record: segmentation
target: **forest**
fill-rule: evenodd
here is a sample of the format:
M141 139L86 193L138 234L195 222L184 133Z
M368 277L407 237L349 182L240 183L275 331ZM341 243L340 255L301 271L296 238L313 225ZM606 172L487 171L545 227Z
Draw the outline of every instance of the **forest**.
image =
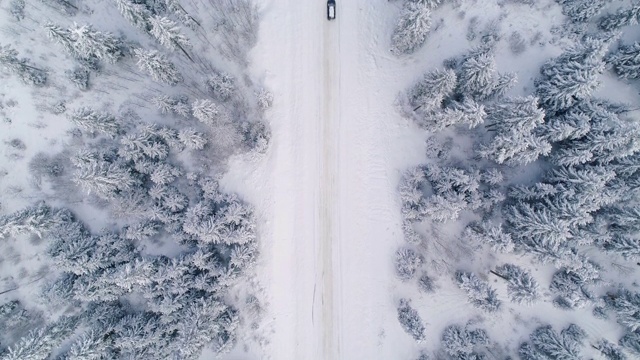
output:
M14 299L0 304L0 329L0 346L0 359L198 359L206 346L218 355L229 351L261 317L263 303L251 280L259 250L253 207L236 194L223 191L218 182L231 155L265 153L271 135L263 116L273 99L272 94L247 76L247 53L256 43L259 19L255 5L247 0L232 1L122 0L91 2L72 0L2 1L10 19L4 29L13 33L0 41L0 63L6 71L2 81L11 82L24 93L33 93L47 126L59 137L34 154L25 169L34 195L16 202L3 195L0 228L3 251L20 259L21 247L35 247L39 256L3 293ZM5 126L19 120L5 109L20 105L18 100L3 99L0 106ZM28 148L21 138L10 140L18 160ZM26 301L13 296L24 290Z
M512 96L519 74L499 71L497 58L505 48L515 57L529 45L520 35L507 37L496 25L479 31L470 27L467 38L473 44L467 52L446 60L439 68L428 70L398 97L397 109L405 118L430 135L426 150L432 161L406 171L400 187L405 244L394 256L399 281L414 284L427 298L456 293L478 311L478 318L468 314L468 324L453 324L442 331L440 348L426 347L421 359L498 359L516 353L520 359L585 359L589 354L612 360L640 357L638 311L640 307L636 262L640 259L640 212L637 207L640 191L640 129L636 104L619 101L611 91L605 96L597 92L605 76L638 91L640 44L625 39L637 37L640 8L638 4L613 4L609 1L555 0L567 20L561 37L570 40L558 55L544 61L527 93ZM391 50L398 56L410 56L432 37L431 20L448 1L407 0L391 37ZM484 327L500 326L496 316L504 318L524 308L550 309L541 303L554 304L547 314L536 312L537 326L523 342L507 345L490 337ZM401 299L398 306L398 321L410 336L422 342L430 319L421 317L417 300ZM611 333L609 339L589 338L581 326L593 326L591 320L617 323L621 337ZM563 318L581 320L558 328L545 322ZM536 7L536 1L518 1L519 6ZM566 313L579 312L578 318Z

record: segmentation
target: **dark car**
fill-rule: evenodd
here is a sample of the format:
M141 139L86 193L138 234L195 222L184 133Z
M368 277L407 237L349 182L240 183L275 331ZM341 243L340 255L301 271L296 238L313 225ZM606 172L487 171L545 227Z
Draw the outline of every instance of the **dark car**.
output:
M336 4L335 0L328 0L327 3L327 14L328 20L334 20L336 17Z

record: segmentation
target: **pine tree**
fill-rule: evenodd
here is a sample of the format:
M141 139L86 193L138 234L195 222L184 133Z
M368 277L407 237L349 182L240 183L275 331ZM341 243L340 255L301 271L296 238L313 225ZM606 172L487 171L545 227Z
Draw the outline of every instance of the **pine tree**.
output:
M424 114L423 124L426 129L433 132L442 130L450 126L463 124L468 125L470 129L475 127L483 123L486 116L485 106L469 98L465 98L462 102L451 102L447 108L438 112L432 112Z
M436 110L440 108L445 98L451 96L456 86L456 76L455 72L449 69L441 70L437 69L423 75L423 78L410 89L407 93L409 104L413 107L414 111L419 109L422 111L427 111Z
M637 42L632 45L627 46L623 46L606 58L607 63L611 65L618 76L627 79L636 79L640 77L640 43Z
M489 339L485 330L481 329L469 330L458 325L452 325L445 328L442 336L441 343L446 353L456 359L475 359L480 355L474 352L477 347L484 346L489 344Z
M619 345L636 355L640 355L640 335L636 332L627 332L619 341Z
M87 107L82 107L75 110L69 117L72 122L82 129L92 133L100 132L108 135L114 137L119 133L120 126L115 116L106 112L99 112Z
M412 307L410 305L409 301L405 299L401 299L399 306L397 310L398 314L398 319L404 330L410 335L418 342L423 341L426 337L424 324L417 311Z
M86 333L82 334L79 339L72 343L70 349L65 355L64 360L100 360L109 355L114 356L116 355L111 350L111 345L108 336L99 332L94 330L91 330Z
M548 155L551 150L551 145L544 139L536 135L535 131L538 126L544 123L544 111L538 108L538 99L532 96L524 98L509 98L502 102L494 104L487 109L487 121L490 123L486 126L489 131L495 131L496 135L489 144L482 145L478 151L479 155L492 160L500 164L505 163L509 165L522 165L534 161L541 155Z
M210 100L204 99L206 100L197 100L192 103L192 112L194 117L203 123L210 126L215 126L220 123L226 122L226 115L220 106L214 102Z
M469 272L457 271L455 275L455 279L458 287L466 292L469 300L473 305L487 312L497 312L501 306L501 301L497 297L496 291L485 281L480 280L474 273Z
M569 17L573 22L586 22L599 14L604 7L606 3L604 0L555 0L563 7L563 13Z
M73 28L70 28L68 33L72 41L74 53L81 58L90 58L94 57L106 61L110 63L114 63L124 56L123 49L124 45L122 41L110 33L105 33L94 30L91 24L83 25L74 24Z
M404 248L397 251L396 254L396 272L399 277L404 281L412 279L423 263L423 258L413 250Z
M70 31L52 23L47 23L44 27L48 37L53 40L57 43L62 45L65 50L70 54L75 55L74 42L70 33Z
M70 81L79 89L84 91L89 89L89 84L90 72L85 68L81 67L77 67L72 70L66 71L65 74Z
M608 31L612 31L617 30L625 26L634 25L638 24L638 19L640 19L640 4L634 4L629 8L623 8L619 9L616 13L607 15L601 18L599 23L599 27L603 30Z
M211 76L210 74L205 83L209 92L221 101L227 101L235 94L236 90L236 86L234 77L227 73L216 70L213 70Z
M505 264L495 269L497 274L501 277L506 279L508 283L507 289L509 296L513 302L520 303L531 304L540 298L538 282L534 279L530 273L515 265L509 264Z
M47 80L47 72L43 69L36 67L30 63L29 59L18 59L18 52L9 45L0 46L0 64L5 66L10 72L18 75L25 84L37 86L42 86L46 84Z
M171 20L166 17L155 15L148 19L151 26L150 32L158 41L162 45L171 50L180 49L186 56L190 58L186 50L187 49L191 48L191 44L187 37L180 33L180 28Z
M176 68L174 64L163 55L154 50L146 51L142 49L134 49L133 52L137 59L137 64L140 69L151 75L154 80L168 84L173 86L183 81L183 78Z
M531 344L525 343L521 345L519 353L523 359L553 359L576 360L581 360L580 349L586 335L583 330L572 324L568 328L563 330L560 334L556 333L549 325L537 328L530 336Z
M128 161L140 162L144 160L159 161L165 160L168 157L170 149L166 142L151 128L143 128L139 133L131 133L121 137L120 141L121 145L118 150L118 155L122 158Z
M593 295L588 291L587 287L592 281L590 279L582 277L579 273L567 268L562 268L553 275L549 290L557 295L554 304L562 308L569 309L581 308L589 302L593 300Z
M565 140L574 140L579 139L588 134L591 129L590 118L589 114L585 113L582 107L573 107L561 116L556 116L549 119L546 123L539 126L540 132L550 141L557 142Z
M102 198L109 199L115 197L118 193L132 189L137 182L130 170L117 163L111 163L101 160L86 162L76 162L76 171L74 175L73 181L89 193L94 193Z
M219 347L224 347L224 343L230 340L234 335L234 323L237 316L234 310L215 300L202 300L195 302L195 306L190 306L181 311L181 320L178 324L177 329L177 338L171 345L173 352L181 358L189 359L198 357L202 348L213 341L217 342Z
M118 9L126 20L128 21L137 28L148 32L151 28L150 19L152 14L143 4L137 3L131 0L114 0Z
M635 332L640 329L640 294L631 292L625 289L621 289L614 293L609 293L605 296L603 298L608 307L614 311L617 315L618 323L626 327L630 331Z
M5 353L2 360L43 360L48 359L52 351L59 345L69 336L73 333L77 325L77 318L73 317L65 317L63 316L55 322L44 327L32 331L26 336L22 338Z
M572 237L568 223L558 218L547 209L542 207L535 208L528 204L523 203L517 206L509 206L505 215L509 228L509 232L517 239L516 244L520 246L524 246L527 250L536 254L543 259L547 257L553 257L558 256L562 253L561 249L570 237Z
M6 238L10 236L15 236L23 234L34 234L41 238L50 232L57 229L64 224L66 213L59 210L53 209L43 202L40 202L35 205L8 215L0 216L0 238Z
M273 93L264 88L256 92L256 96L258 105L260 109L265 110L271 107L273 103L274 98Z
M159 163L155 168L151 174L150 179L153 182L158 185L167 185L173 182L177 178L183 174L179 169L166 163Z
M192 150L201 150L207 145L208 141L205 135L190 128L184 128L180 130L178 136L179 140L183 143L186 148Z
M479 223L473 223L467 226L464 232L464 235L466 239L480 243L485 243L489 245L494 252L507 253L514 251L514 244L511 235L508 233L503 232L501 224L496 224L486 221Z
M460 68L458 74L458 81L459 85L458 90L459 94L470 96L479 101L486 99L493 95L496 87L496 64L494 56L488 52L481 52L465 59Z
M591 93L599 84L598 77L604 72L604 55L608 47L610 39L602 39L591 37L585 39L577 46L569 50L558 57L547 62L541 69L541 77L536 80L536 92L541 104L547 111L551 115L564 111L590 97Z
M402 12L394 30L391 43L391 51L397 55L413 53L424 44L431 28L431 8L429 4L419 1L405 1Z
M627 358L625 354L621 350L619 347L611 343L604 338L597 343L595 347L602 355L605 359L610 360L626 360Z
M611 237L602 243L601 246L605 251L623 256L625 259L636 260L640 259L640 239L617 234Z

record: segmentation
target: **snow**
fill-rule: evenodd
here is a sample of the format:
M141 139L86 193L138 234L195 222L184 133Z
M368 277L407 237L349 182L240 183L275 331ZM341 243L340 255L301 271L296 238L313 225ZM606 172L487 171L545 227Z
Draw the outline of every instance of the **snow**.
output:
M549 31L564 20L553 0L538 1L533 7L508 1L453 1L433 12L433 29L424 47L411 56L398 57L389 53L390 40L402 1L343 0L336 3L342 16L335 21L327 21L325 1L257 0L261 17L259 38L249 60L249 75L273 94L273 105L265 111L273 135L267 153L233 156L220 183L225 190L238 193L256 208L261 254L254 286L262 288L267 300L265 317L255 334L245 334L240 346L224 359L415 359L421 350L436 351L444 328L453 324L463 325L470 320L488 331L490 338L511 354L533 329L549 322L557 331L576 321L592 339L605 337L614 344L623 333L613 321L593 318L591 307L565 312L544 301L525 307L508 302L507 283L485 271L503 263L505 259L526 266L547 293L552 273L549 268L511 254L507 259L460 242L460 231L475 214L463 213L462 220L441 225L422 225L422 229L433 238L426 267L428 275L436 275L436 295L420 293L415 281L406 284L398 279L393 262L395 252L407 244L403 236L398 187L405 169L429 162L425 149L428 134L403 117L394 105L398 97L426 71L442 67L443 60L462 54L479 41L467 40L499 23L504 38L497 47L498 72L516 72L520 81L509 95L530 96L540 65L561 52L565 40ZM40 151L57 153L67 146L69 123L62 115L43 114L39 109L52 105L54 90L68 95L70 110L89 104L104 104L100 94L64 89L35 90L29 94L12 91L18 84L15 76L0 77L0 120L21 118L25 121L4 121L0 135L0 169L1 215L27 206L32 198L22 193L34 192L33 198L47 197L48 189L35 187L29 180L28 160ZM34 238L24 244L11 244L0 260L0 291L38 279L50 265L42 256L44 245ZM490 316L473 307L448 274L457 269L472 271L496 289L504 310ZM112 80L108 76L92 78L94 88L132 89L107 98L112 103L140 108L142 115L157 116L149 105L138 105L140 80ZM407 297L426 324L426 339L420 344L408 335L397 320L397 305ZM31 40L16 46L22 55L60 71L64 56L43 52L42 39ZM605 76L597 95L638 103L637 89ZM150 40L135 34L113 7L99 6L110 11L93 15L101 30L130 29L132 39L148 44ZM68 204L95 232L112 222L87 202ZM505 174L512 183L533 182L540 170L532 167ZM517 31L527 42L522 53L512 54L506 38ZM144 250L148 254L177 254L181 249L168 244ZM35 297L37 286L23 288L1 299ZM452 150L461 157L469 153L471 144L456 138ZM611 272L607 281L634 281L622 273ZM26 150L17 150L8 143L19 137L26 145ZM162 90L154 83L144 91L158 93ZM3 32L17 32L16 27L4 26ZM205 351L201 359L214 358L214 354ZM474 17L478 19L474 30L468 25ZM337 10L329 7L329 18ZM132 70L130 76L142 77Z

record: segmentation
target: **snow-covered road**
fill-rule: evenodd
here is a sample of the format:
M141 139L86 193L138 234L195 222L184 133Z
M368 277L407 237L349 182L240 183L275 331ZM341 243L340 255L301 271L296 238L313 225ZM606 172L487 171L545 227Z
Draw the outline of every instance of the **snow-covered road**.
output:
M264 76L264 83L275 95L274 105L268 114L273 136L268 157L258 164L233 164L224 182L230 190L237 191L254 204L263 221L259 225L263 248L263 267L259 274L267 291L272 331L267 355L273 359L388 359L411 353L415 345L397 324L394 301L392 256L402 238L396 189L401 170L420 161L423 138L401 121L392 105L395 97L411 78L399 61L388 54L387 38L391 30L394 4L387 1L374 4L367 0L337 0L337 20L327 21L326 1L263 0L260 37L251 59L256 76Z

